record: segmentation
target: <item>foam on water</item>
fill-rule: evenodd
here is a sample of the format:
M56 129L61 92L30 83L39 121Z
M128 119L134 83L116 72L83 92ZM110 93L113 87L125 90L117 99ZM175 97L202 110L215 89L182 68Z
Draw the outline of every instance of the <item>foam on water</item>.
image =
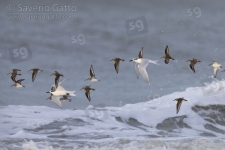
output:
M63 149L78 150L127 150L213 150L224 150L225 145L225 141L220 139L198 138L175 139L165 139L139 140L133 140L122 138L114 140L108 142L96 143L86 143L88 144L81 146L76 145L78 144L74 144L70 146L63 146L55 147L49 146L53 143L49 142L35 142L31 140L31 141L27 142L27 141L23 142L21 147L25 150L31 150L29 149L36 150L59 150ZM11 147L20 147L18 146L14 145Z
M201 149L205 146L210 148L214 146L220 147L225 144L223 140L225 131L224 114L223 106L225 105L223 98L225 96L224 89L224 81L216 81L203 87L188 88L184 91L180 92L176 92L150 101L133 104L128 104L122 107L116 107L96 108L90 105L84 110L55 109L44 106L16 106L12 105L0 107L0 122L2 125L0 129L1 141L16 139L29 139L39 141L48 139L51 144L51 140L61 140L69 142L76 141L77 146L85 146L81 143L86 141L90 144L90 148L94 149L99 146L104 147L110 147L115 148L115 143L123 141L129 141L127 145L122 145L122 149L128 149L136 147L136 149L163 148L177 149L175 145L182 146L181 149L197 147ZM182 104L179 114L176 114L176 103L173 99L183 97L188 100ZM207 145L195 146L189 145L190 140L197 144L203 142ZM158 139L158 144L161 140L162 145L153 144ZM207 139L207 137L214 137L214 139ZM33 145L31 141L29 145Z

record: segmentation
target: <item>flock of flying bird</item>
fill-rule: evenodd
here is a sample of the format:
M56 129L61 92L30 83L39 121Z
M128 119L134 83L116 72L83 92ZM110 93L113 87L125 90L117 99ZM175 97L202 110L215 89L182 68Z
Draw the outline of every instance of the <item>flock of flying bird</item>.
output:
M50 93L51 95L48 99L54 102L61 108L62 108L62 102L68 101L71 102L71 99L68 99L68 96L75 96L74 91L66 91L61 85L61 84L66 78L59 80L61 79L59 78L64 76L56 71L50 76L55 76L55 82L52 86L50 91L45 93ZM143 46L138 55L138 58L133 58L135 59L129 60L135 62L135 69L137 77L138 79L140 74L141 74L144 80L149 84L150 84L148 76L146 69L149 63L156 64L157 64L157 61L151 61L153 60L143 58ZM17 69L13 69L13 72L12 72L7 75L10 75L13 82L15 83L12 86L17 88L26 87L21 84L21 82L26 79L22 79L16 80L16 76L21 76L21 74L17 72L22 70ZM175 59L171 57L169 52L169 48L167 45L165 49L165 56L161 57L164 58L165 64L169 64L169 60L175 60ZM96 82L101 81L95 77L93 66L91 64L90 71L90 78L87 78L85 81L87 80L91 82ZM216 79L217 71L218 69L222 68L221 64L215 61L214 61L208 66L212 66L214 68L213 70L213 74ZM90 103L91 100L90 93L90 91L96 90L89 86L85 86L80 90L84 90L86 96ZM117 75L119 71L119 63L125 59L117 58L115 58L110 61L114 61L114 65ZM195 74L195 67L194 69L195 64L196 64L202 61L200 61L194 58L191 60L186 61L190 63L190 67ZM177 101L176 110L177 115L178 113L181 105L183 101L188 101L183 98L178 98L173 101ZM33 83L35 79L38 72L42 72L44 71L37 68L33 68L35 69L31 69L32 73L32 81ZM225 73L225 70L221 71Z

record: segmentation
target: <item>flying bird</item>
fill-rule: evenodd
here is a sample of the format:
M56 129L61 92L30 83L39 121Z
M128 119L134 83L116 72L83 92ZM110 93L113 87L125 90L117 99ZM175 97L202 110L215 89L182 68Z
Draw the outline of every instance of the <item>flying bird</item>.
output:
M21 76L21 74L18 74L17 71L22 71L18 69L13 69L13 72L6 74L9 75L10 75L12 80L15 82L16 82L15 78L18 76Z
M195 67L194 69L195 64L200 63L198 62L202 62L194 58L191 60L186 61L191 63L190 64L189 67L190 65L190 67L193 71L195 74Z
M211 66L214 68L213 71L214 78L216 78L217 74L217 70L223 67L222 66L222 65L215 61L214 61L210 64L208 65Z
M188 101L183 98L178 98L173 101L177 101L176 110L177 115L179 111L182 103L184 101Z
M85 86L87 87L83 87L83 88L79 90L84 90L85 92L85 94L87 98L89 101L90 102L91 101L90 92L90 91L94 91L96 89L94 89L89 86Z
M115 58L110 61L112 61L116 62L114 64L115 69L118 75L119 68L119 64L121 61L125 61L123 60L125 59Z
M168 64L169 62L169 60L176 60L170 56L169 52L169 48L170 47L166 46L165 51L165 55L166 56L160 57L165 59L165 63Z
M35 68L28 71L32 71L32 81L33 83L35 79L38 72L42 72L44 71L37 68Z
M90 71L90 75L91 77L85 80L89 80L91 82L96 82L101 80L98 80L95 76L94 70L92 65L91 64Z
M146 67L147 67L149 63L156 64L157 64L157 61L153 61L148 59L140 58L135 58L131 60L129 60L135 62L136 64L135 69L138 76L140 75L138 74L141 74L144 80L150 85L149 79L148 76L146 69Z

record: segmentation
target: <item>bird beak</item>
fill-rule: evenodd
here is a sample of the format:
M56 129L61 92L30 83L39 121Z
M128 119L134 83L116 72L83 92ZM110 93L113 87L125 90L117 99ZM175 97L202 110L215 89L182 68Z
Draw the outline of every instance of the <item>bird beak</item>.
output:
M130 62L134 60L129 60Z
M49 93L51 92L47 92L45 93Z

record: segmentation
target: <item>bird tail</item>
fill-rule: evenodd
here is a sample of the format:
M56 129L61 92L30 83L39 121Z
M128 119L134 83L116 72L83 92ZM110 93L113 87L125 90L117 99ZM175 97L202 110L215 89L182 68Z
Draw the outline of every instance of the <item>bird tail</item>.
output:
M73 93L76 91L67 91L67 95L72 96L77 96Z
M159 60L149 60L150 63L160 65L156 62Z

